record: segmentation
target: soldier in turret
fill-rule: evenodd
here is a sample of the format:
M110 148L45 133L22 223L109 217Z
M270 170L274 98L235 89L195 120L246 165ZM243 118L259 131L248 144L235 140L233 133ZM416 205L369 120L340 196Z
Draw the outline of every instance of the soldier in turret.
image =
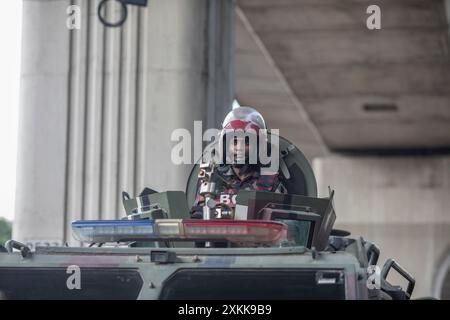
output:
M234 211L237 193L241 190L266 191L270 192L287 193L281 176L278 171L274 172L267 172L260 162L259 155L259 148L267 145L266 135L261 131L266 131L266 125L263 117L258 111L250 107L238 107L229 112L222 124L222 129L219 139L219 150L224 153L221 157L222 163L218 164L214 169L214 176L215 190L213 190L215 203L226 206ZM203 208L205 204L205 195L201 190L202 183L204 182L204 172L199 174L197 194L194 205L191 210L191 217L200 219L204 218L203 213Z

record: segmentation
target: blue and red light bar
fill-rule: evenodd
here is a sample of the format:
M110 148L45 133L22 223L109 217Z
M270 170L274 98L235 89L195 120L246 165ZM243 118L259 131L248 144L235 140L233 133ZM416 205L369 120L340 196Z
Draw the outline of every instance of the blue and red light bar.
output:
M141 239L150 239L154 237L155 224L154 220L143 219L141 220L81 220L72 222L72 229L74 238L82 242L110 242L125 241L128 239L140 240Z
M84 242L116 242L145 240L149 241L166 240L170 241L185 240L224 240L236 243L245 243L276 244L286 239L287 231L287 226L280 222L256 220L210 220L188 219L158 219L156 220L145 219L141 220L96 220L74 221L72 224L72 228L75 239Z

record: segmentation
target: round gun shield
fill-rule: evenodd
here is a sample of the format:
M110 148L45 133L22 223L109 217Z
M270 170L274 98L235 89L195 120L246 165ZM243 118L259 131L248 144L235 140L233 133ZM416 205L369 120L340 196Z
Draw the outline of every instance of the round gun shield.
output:
M279 140L279 172L283 177L284 182L289 194L294 194L312 197L317 197L317 186L315 177L311 166L309 162L302 152L293 144L285 138L278 136ZM192 205L194 202L197 190L197 183L200 159L199 159L192 169L187 182L186 190L186 194L188 205ZM271 142L273 134L268 133L268 138ZM213 142L214 146L217 142ZM211 148L210 144L207 148Z

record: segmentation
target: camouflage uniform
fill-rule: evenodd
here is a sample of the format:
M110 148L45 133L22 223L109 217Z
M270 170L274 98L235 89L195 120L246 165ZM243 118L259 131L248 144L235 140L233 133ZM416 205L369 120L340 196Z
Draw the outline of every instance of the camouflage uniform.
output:
M216 196L215 201L218 203L223 203L234 209L236 202L236 196L240 190L263 191L281 193L288 193L278 173L274 174L262 174L260 167L256 165L248 166L245 171L248 175L242 181L235 173L231 165L222 165L217 168L216 175ZM191 210L191 217L201 219L203 216L202 208L205 200L203 196L197 191L195 202ZM197 189L199 190L201 182L199 178Z

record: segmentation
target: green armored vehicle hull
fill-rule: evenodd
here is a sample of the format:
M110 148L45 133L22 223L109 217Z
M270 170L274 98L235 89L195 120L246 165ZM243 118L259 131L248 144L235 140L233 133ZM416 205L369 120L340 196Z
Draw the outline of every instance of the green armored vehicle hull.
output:
M398 299L405 299L409 297L402 289L388 285L383 279L379 289L368 290L367 258L362 240L355 240L342 251L328 251L316 252L303 247L265 248L115 248L70 248L42 247L24 257L19 253L0 253L0 293L3 299L220 299Z
M333 192L326 198L317 198L316 182L311 168L301 152L286 140L281 138L280 149L281 169L293 194L245 191L237 195L236 214L241 218L233 220L194 220L189 218L188 205L194 201L199 166L194 167L185 192L148 193L133 200L125 194L123 200L128 216L125 220L103 221L76 221L72 225L76 239L91 245L76 247L38 247L33 253L23 244L12 240L6 243L0 255L0 299L202 299L353 299L409 299L414 287L415 280L393 260L389 259L381 270L376 266L380 250L375 245L360 238L354 239L348 237L348 233L332 229L336 218L332 202ZM387 283L386 278L392 267L409 282L406 289Z
M0 287L4 298L11 299L368 299L366 284L365 270L353 254L344 252L314 254L302 247L284 248L214 248L192 249L188 248L151 250L142 248L40 248L30 257L24 258L19 254L1 254ZM152 262L155 250L158 254L174 253L170 263ZM79 275L80 279L78 286L74 278Z

